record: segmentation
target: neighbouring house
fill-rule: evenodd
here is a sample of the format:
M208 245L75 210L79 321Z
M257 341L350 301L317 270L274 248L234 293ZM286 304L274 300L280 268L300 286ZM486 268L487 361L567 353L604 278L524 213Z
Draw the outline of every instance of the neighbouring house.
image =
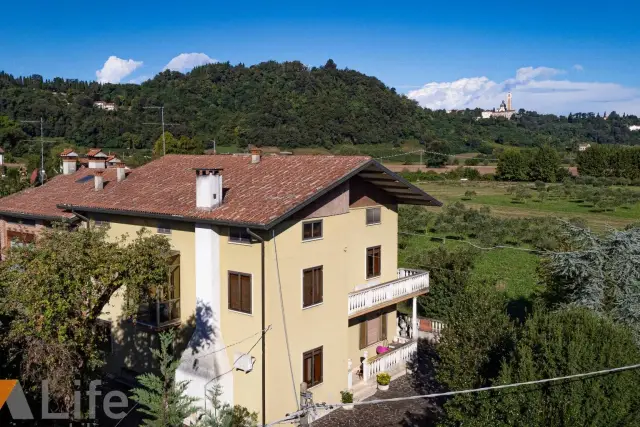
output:
M81 225L88 218L98 226L109 225L109 236L134 235L142 227L167 236L174 250L167 256L171 267L167 291L152 296L140 307L137 324L121 315L122 299L115 296L101 317L112 337L107 369L113 376L128 379L152 368L150 349L158 344L157 333L165 329L191 325L188 344L177 350L182 360L176 379L191 381L186 393L201 399L216 382L222 386L223 400L258 412L268 423L296 410L300 390L293 391L291 369L295 386L307 381L315 401L338 402L341 390L354 387L356 382L375 381L376 372L401 367L417 349L417 317L406 319L397 315L397 304L410 300L415 308L417 297L429 291L429 273L398 267L398 204L441 206L440 202L367 156L262 155L258 149L248 155L168 155L127 172L122 162L109 169L63 167L64 172L43 185L0 199L0 247L37 241L38 232L56 220ZM77 155L70 149L62 156L62 163L75 161ZM92 150L89 158L105 159ZM377 356L378 346L389 350Z
M640 130L640 125L631 125L628 127L630 131L636 131Z
M588 143L578 144L578 151L582 152L587 150L587 149L591 147L592 146Z
M102 109L108 111L115 111L116 107L115 103L110 103L103 101L96 101L92 103L94 107Z

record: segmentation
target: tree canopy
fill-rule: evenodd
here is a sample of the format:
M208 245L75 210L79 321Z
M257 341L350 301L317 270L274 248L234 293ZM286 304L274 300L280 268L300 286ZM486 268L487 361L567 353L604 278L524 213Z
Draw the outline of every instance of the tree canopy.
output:
M579 143L640 145L640 132L631 132L627 126L640 123L637 117L610 113L607 119L592 113L577 113L561 116L521 110L510 121L502 118L478 120L480 109L450 112L425 109L376 78L348 69L342 69L330 59L323 67L309 67L298 61L281 62L270 61L254 65L219 63L198 67L186 74L167 70L142 84L107 84L59 78L47 80L38 75L19 77L0 72L0 115L15 120L30 120L45 117L44 132L47 138L59 137L81 146L97 146L105 148L151 148L161 134L160 127L145 124L160 122L159 111L143 107L164 106L165 120L171 124L171 132L177 138L183 136L243 147L249 144L292 148L318 146L328 148L340 144L398 144L408 140L419 140L431 151L450 153L475 150L488 154L496 147L512 145L526 147L548 145L562 149L575 149ZM9 136L0 131L0 145L22 155L28 144L17 144L23 137L22 132L34 137L40 131L29 124L13 130ZM99 100L116 103L117 111L104 111L92 105ZM435 163L442 160L428 157Z

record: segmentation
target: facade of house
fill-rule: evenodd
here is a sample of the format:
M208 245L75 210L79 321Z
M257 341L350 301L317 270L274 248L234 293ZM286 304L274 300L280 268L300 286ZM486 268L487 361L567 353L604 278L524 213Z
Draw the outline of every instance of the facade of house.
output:
M93 102L93 107L99 108L103 110L110 111L115 111L116 107L115 103L110 103L103 101L97 101Z
M587 150L587 149L591 147L592 146L588 143L583 143L578 145L578 151L582 152Z
M340 400L340 392L389 368L415 350L415 340L405 334L400 338L396 305L411 300L415 308L416 296L428 292L428 272L397 268L397 210L399 204L440 205L438 201L366 156L262 156L258 150L249 155L224 155L202 156L168 155L131 171L119 167L62 168L65 172L41 186L0 199L0 247L33 242L41 229L58 220L79 224L87 217L98 226L109 226L109 235L115 238L126 233L133 237L141 227L167 236L171 243L169 288L162 294L153 295L140 307L137 324L122 316L123 296L116 295L101 317L111 336L107 370L117 377L129 379L152 368L150 349L158 344L157 333L168 328L179 328L181 359L178 380L190 380L188 393L199 398L216 383L221 385L224 400L258 412L267 423L297 409L299 383L306 381L316 401L336 402ZM71 151L63 153L62 162L76 162ZM379 346L392 349L377 356ZM418 329L414 317L410 331Z

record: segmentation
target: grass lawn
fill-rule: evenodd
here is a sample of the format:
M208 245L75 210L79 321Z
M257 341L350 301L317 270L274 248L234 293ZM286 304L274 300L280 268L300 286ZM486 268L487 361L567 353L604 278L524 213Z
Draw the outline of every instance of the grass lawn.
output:
M495 284L498 289L504 290L510 299L516 299L521 297L528 298L538 287L536 269L539 263L540 257L533 253L509 249L498 249L494 250L481 251L475 263L471 278L472 282L478 282L487 281ZM411 253L427 251L443 244L454 250L461 246L468 246L464 242L451 239L446 239L444 243L432 240L433 234L427 234L423 236L410 236L406 247L399 250L399 266L405 266L407 257Z
M618 208L614 211L594 212L592 207L579 203L564 199L546 200L542 202L537 202L531 199L527 200L523 203L513 203L511 195L506 194L506 189L514 183L471 181L467 182L447 181L441 182L421 182L419 186L430 194L446 204L461 201L470 206L478 208L484 206L490 207L493 213L499 216L516 217L526 217L548 215L552 213L559 217L566 218L580 218L584 220L592 227L596 229L603 229L607 227L614 227L621 228L640 219L640 204ZM468 200L462 200L464 193L469 190L475 191L477 195ZM628 187L634 190L640 191L637 187Z

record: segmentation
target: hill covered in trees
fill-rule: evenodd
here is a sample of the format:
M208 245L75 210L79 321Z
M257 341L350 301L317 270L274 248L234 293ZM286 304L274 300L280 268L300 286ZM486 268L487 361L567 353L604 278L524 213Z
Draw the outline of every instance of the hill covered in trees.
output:
M449 113L421 108L416 102L400 94L377 79L349 69L339 69L331 59L323 67L309 67L297 61L280 63L272 61L250 66L219 63L199 67L186 74L167 71L142 84L105 84L58 78L46 81L40 76L16 77L0 72L0 115L14 121L45 118L44 131L47 138L61 138L81 146L97 146L107 148L150 148L160 135L160 126L144 124L160 122L160 111L144 107L164 105L167 128L177 138L184 136L197 139L206 145L215 138L219 144L244 147L250 144L288 148L307 147L331 148L344 144L400 144L409 140L421 141L430 150L450 153L478 150L488 152L497 145L528 146L551 145L561 149L574 147L580 142L595 142L609 144L640 144L640 132L629 132L628 124L640 124L638 117L610 114L607 120L590 113L561 116L539 114L522 110L511 120L499 119L477 120L479 109ZM20 155L27 151L28 144L20 144L24 139L38 134L39 129L31 125L17 125L5 120L0 126L0 145ZM93 101L115 102L118 111L106 111L93 107Z

